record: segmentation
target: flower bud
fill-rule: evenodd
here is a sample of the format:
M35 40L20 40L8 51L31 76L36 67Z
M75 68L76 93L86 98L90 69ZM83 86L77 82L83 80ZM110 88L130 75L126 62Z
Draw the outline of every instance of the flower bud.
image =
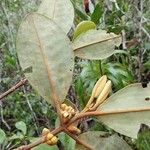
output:
M94 104L91 104L95 101L96 102L95 100L99 95L102 91L105 86L107 80L107 76L105 75L103 75L96 83L93 89L92 94L89 101L88 102L86 106L86 108L92 107L90 106Z
M61 103L61 108L63 111L67 109L65 108L69 107L67 105L63 103L62 105Z
M50 133L48 133L46 137L46 141L47 141L51 140L54 135Z
M76 127L77 126L71 125L67 128L71 133L78 135L81 133L81 130Z
M45 142L49 145L56 145L58 141L58 138L55 136L53 136L52 139L51 139Z
M42 132L42 136L44 136L48 134L49 132L50 134L50 130L46 128L44 128Z
M100 94L97 99L96 103L95 104L90 110L94 110L101 104L105 101L111 89L111 85L112 85L110 80L106 82L108 83L105 84L105 86Z

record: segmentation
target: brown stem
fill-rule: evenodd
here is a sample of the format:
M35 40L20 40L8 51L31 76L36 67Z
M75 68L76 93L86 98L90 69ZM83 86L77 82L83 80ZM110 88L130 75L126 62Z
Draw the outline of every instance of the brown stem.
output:
M71 125L73 123L82 118L89 116L99 116L108 115L115 114L128 113L135 112L150 111L150 107L145 107L147 108L140 108L124 109L113 110L105 111L95 111L91 112L79 113L72 118L66 125L58 127L59 128L54 129L51 133L54 135L55 135L63 131L65 131L66 132L67 127ZM29 150L34 147L40 144L45 142L45 138L43 137L41 138L40 138L35 142L28 145L22 146L16 149L17 150ZM68 134L73 138L70 133L71 132L67 133L69 132L66 133ZM77 140L79 139L74 139ZM85 146L84 143L83 145ZM82 144L81 142L80 144Z
M150 111L150 107L147 107L143 108L138 108L124 109L113 110L105 111L94 111L83 113L79 113L76 117L76 118L73 118L69 123L75 122L75 120L74 119L78 120L79 119L84 118L82 117L93 116L99 116L108 115L117 114L126 113L139 112L146 111Z
M13 150L29 150L34 147L39 145L40 144L45 143L45 137L40 137L38 140L30 144L19 147L16 149ZM63 132L63 127L59 127L55 129L51 132L54 136L55 135L61 132L62 130Z
M20 81L12 87L7 91L1 94L0 95L0 100L1 100L8 95L20 87L27 83L27 79L23 79Z
M74 139L78 144L83 145L86 149L91 150L93 150L93 148L91 148L91 146L86 143L78 138L77 136L71 133L66 129L65 128L64 132Z

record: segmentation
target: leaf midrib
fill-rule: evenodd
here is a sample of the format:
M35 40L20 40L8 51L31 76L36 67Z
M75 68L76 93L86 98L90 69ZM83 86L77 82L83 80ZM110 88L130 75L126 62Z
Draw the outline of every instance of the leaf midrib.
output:
M90 46L101 43L114 39L120 38L121 36L120 35L118 36L109 38L96 42L92 42L88 44L86 44L82 46L74 46L73 49L75 51L79 49L80 49Z
M46 56L45 57L44 49L42 45L42 43L39 36L38 31L35 24L34 19L31 14L31 18L30 16L33 26L33 27L35 31L37 37L38 43L39 41L39 46L40 52L42 55L43 61L45 65L44 65L46 70L49 82L49 87L50 85L51 92L53 95L53 97L49 96L52 98L55 105L56 107L56 100L54 100L54 94L55 92L52 80L51 78L50 67L48 64L48 60Z

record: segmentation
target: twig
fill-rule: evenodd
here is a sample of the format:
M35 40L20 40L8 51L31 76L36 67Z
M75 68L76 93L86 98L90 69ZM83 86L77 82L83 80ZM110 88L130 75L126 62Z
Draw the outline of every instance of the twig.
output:
M138 108L124 109L113 110L105 111L95 111L83 113L79 113L76 117L77 120L83 118L83 117L92 116L99 116L108 115L112 115L113 113L113 115L117 114L128 113L140 112L145 111L150 111L150 107L147 107L143 108ZM72 120L72 122L75 122L75 120Z
M1 119L4 124L8 129L10 132L11 129L7 122L4 120L3 114L3 110L2 103L0 101L1 113Z
M25 96L25 98L30 110L33 117L34 125L37 131L37 132L39 136L38 126L37 127L36 122L38 124L38 120L34 111L33 110L32 105L31 105L28 97L26 91L24 84L22 88L23 90L23 92Z
M86 143L78 138L77 136L71 133L66 129L65 128L64 132L74 139L78 144L83 145L86 149L90 150L94 150L95 149L91 148L91 146Z
M27 83L27 79L22 79L22 80L17 83L17 84L12 87L7 91L1 94L0 96L0 100L1 100L8 95L23 85Z
M16 149L13 150L29 150L34 147L39 145L40 144L45 143L45 137L42 137L40 138L36 141L30 144L22 146ZM62 132L64 128L63 127L59 127L55 129L51 132L54 136L55 135L61 132L61 130Z
M127 113L135 112L150 111L150 107L145 107L147 108L139 108L123 109L114 110L104 111L99 111L89 112L83 113L79 113L72 118L66 125L62 126L59 127L55 129L51 132L53 135L57 135L59 133L63 131L66 131L67 127L71 125L73 123L82 118L89 116L99 116L116 114ZM25 145L20 147L14 150L29 150L34 147L45 142L45 138L43 137L41 138L40 138L36 141L35 142L28 145ZM69 134L71 135L70 132Z

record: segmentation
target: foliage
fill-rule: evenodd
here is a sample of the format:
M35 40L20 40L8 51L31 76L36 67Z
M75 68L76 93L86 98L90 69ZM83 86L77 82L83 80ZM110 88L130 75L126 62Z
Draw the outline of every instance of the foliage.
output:
M50 128L54 127L56 113L53 111L54 109L44 101L39 101L41 96L57 109L56 94L61 102L64 102L73 76L74 86L77 98L73 102L83 109L88 101L95 83L101 76L106 75L112 81L113 86L110 98L103 105L98 108L100 111L104 111L118 110L124 108L128 109L132 107L136 109L149 106L149 84L147 85L149 77L149 47L148 43L149 37L149 12L148 7L149 1L144 3L140 2L138 3L129 1L129 3L124 0L118 1L96 1L95 7L91 2L90 6L95 9L86 13L80 1L75 0L69 1L52 1L44 0L36 13L32 13L26 16L19 28L18 34L16 34L21 19L26 13L37 9L38 1L27 2L21 1L2 1L0 13L3 23L0 27L2 30L0 37L0 67L2 68L0 71L0 91L4 91L9 88L21 77L25 74L35 91L28 85L24 86L19 90L8 96L1 106L2 130L0 130L1 137L0 141L2 149L18 147L19 145L28 143L33 136L39 136L39 133L45 125ZM94 124L99 120L109 126L104 129L110 135L104 138L100 137L101 140L93 146L98 146L102 142L105 150L107 144L112 149L117 149L117 145L124 145L123 149L131 149L122 138L126 139L124 135L135 138L140 127L140 123L150 124L148 119L149 114L148 110L141 112L113 115L102 116L97 119L91 118ZM149 133L140 134L136 143L127 141L134 149L135 145L140 149L146 150L150 147L147 143ZM59 137L62 146L57 145L60 148L65 147L65 149L74 149L75 143L68 135L61 133ZM78 124L82 131L86 131L91 124L86 120ZM91 138L100 133L98 130L96 134L91 131L92 135L86 137L86 143L92 142ZM73 25L74 14L73 9L73 5L75 10L75 25L78 25L73 31L69 32ZM33 149L44 149L49 148L49 145L43 144ZM146 84L145 89L139 84L128 85L137 81ZM113 135L115 131L124 134L119 136ZM141 18L142 25L139 27L138 17ZM85 132L78 137L81 137L89 133ZM68 93L68 97L72 97L72 93ZM16 38L17 46L14 44ZM11 131L7 132L7 127ZM23 70L21 71L19 63ZM95 59L93 60L85 60L87 59ZM112 143L120 143L115 145ZM74 59L75 61L75 69L74 66ZM115 130L114 132L110 128Z

